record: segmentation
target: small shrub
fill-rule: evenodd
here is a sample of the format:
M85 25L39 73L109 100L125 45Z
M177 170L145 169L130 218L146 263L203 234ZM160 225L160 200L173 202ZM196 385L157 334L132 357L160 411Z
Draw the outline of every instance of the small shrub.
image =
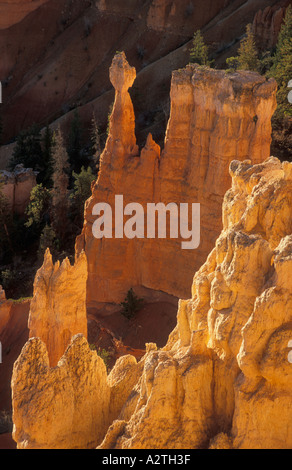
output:
M97 355L101 357L101 358L104 362L106 366L107 370L109 370L109 364L111 357L111 353L105 349L103 348L99 348L97 352Z
M125 301L120 304L122 308L122 315L123 315L128 319L129 319L133 318L136 313L142 308L144 301L143 299L136 296L132 288L128 291Z

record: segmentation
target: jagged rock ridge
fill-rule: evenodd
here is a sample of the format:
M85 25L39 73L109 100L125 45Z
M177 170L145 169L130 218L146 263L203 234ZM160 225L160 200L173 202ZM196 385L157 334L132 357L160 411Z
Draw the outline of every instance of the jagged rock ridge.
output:
M123 390L122 382L132 385L110 403L118 403L115 414L110 416L106 404L103 410L111 425L107 432L103 423L99 425L99 438L105 432L105 437L99 448L234 448L292 448L291 386L292 366L288 359L290 341L292 337L292 287L290 282L292 270L292 165L272 157L261 164L254 165L248 160L231 162L232 188L226 193L223 205L223 229L205 263L194 275L191 300L180 301L176 325L164 349L157 350L154 345L149 345L145 356L139 363L128 368L117 364L108 378L104 375L100 387ZM43 400L35 399L37 386L31 376L42 369L45 346L37 340L29 340L15 365L12 383L14 402L14 435L19 447L42 447L43 442L35 430L32 437L30 421L26 419L25 403L29 403L29 412L37 423L43 414ZM51 447L59 447L58 436L63 435L64 427L57 418L49 427ZM49 371L47 362L43 373L58 374L69 354L70 346L56 369ZM80 340L86 349L83 339L73 338L71 348ZM76 435L85 424L81 421L75 428ZM45 399L46 414L51 406L51 400ZM28 364L33 364L33 371L27 375ZM79 380L84 380L86 373L82 371ZM54 383L48 389L53 394ZM23 403L22 392L27 397ZM132 361L126 357L122 361Z
M37 272L35 277L33 297L31 301L28 323L30 338L36 337L41 339L47 346L49 360L51 368L55 366L64 353L73 336L79 333L87 337L86 285L87 277L87 260L85 254L82 252L72 267L67 257L60 265L59 261L54 264L48 248L45 253L43 265Z

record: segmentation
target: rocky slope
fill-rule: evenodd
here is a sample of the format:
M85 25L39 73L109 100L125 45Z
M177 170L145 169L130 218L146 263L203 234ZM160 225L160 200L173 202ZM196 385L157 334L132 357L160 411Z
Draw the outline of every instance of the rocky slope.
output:
M0 29L7 29L18 23L20 23L24 18L43 4L49 0L5 0L0 3Z
M194 276L191 299L180 301L176 325L165 347L160 350L148 344L146 354L138 364L131 356L122 357L107 378L103 364L89 348L83 335L76 335L56 368L50 369L46 347L40 339L32 338L26 344L14 366L12 385L14 417L14 436L19 448L34 448L91 447L99 442L99 448L169 448L292 448L291 386L292 370L289 345L292 338L292 292L291 285L292 263L292 164L272 157L263 163L252 165L250 160L231 162L232 188L225 194L223 206L223 229L206 261ZM84 387L79 395L80 382Z
M189 61L190 41L196 29L201 28L218 65L225 62L226 56L234 54L248 22L252 22L257 14L256 27L259 36L265 43L270 33L275 38L282 9L290 1L264 0L227 0L200 2L185 0L129 0L122 2L115 0L93 1L52 0L32 2L0 2L2 27L0 31L0 52L1 56L0 79L3 84L3 95L2 116L4 127L4 144L35 122L45 125L60 118L65 129L73 117L70 111L78 105L85 128L89 128L93 111L102 129L106 127L108 111L113 98L107 72L116 51L124 50L128 58L137 70L138 76L133 91L138 141L144 143L150 130L156 141L162 144L167 120L165 116L172 71L186 65ZM152 83L151 92L146 94L148 83ZM271 8L271 13L267 13L265 8ZM276 15L273 22L270 15Z
M115 90L115 101L110 121L109 135L101 160L99 175L92 191L92 197L86 202L84 228L76 243L77 256L84 249L88 262L87 304L92 307L101 302L121 302L130 288L142 287L166 293L176 297L188 298L194 271L203 264L221 230L221 209L223 197L231 182L228 172L229 163L235 158L241 160L248 158L254 163L261 162L270 151L271 135L271 119L276 107L276 82L250 72L227 73L223 71L191 66L173 73L171 89L171 108L163 152L149 133L145 147L140 152L136 142L134 109L128 90L133 84L136 75L134 67L130 67L123 52L114 57L110 70L110 78ZM201 203L200 246L196 249L181 249L182 237L170 238L167 230L166 238L146 238L146 227L143 238L128 239L124 236L110 239L96 239L93 234L93 225L97 217L92 214L95 204L102 202L110 204L114 217L115 195L123 195L123 204L140 203L147 214L147 203L190 203ZM113 221L113 231L117 224Z

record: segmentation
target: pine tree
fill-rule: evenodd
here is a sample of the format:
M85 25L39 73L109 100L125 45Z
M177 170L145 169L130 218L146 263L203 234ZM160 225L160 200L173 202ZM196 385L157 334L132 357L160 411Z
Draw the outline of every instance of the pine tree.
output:
M42 231L39 242L38 254L38 258L41 263L43 260L44 254L47 248L49 248L52 255L53 255L57 254L58 246L58 240L56 236L56 234L54 230L51 225L46 224Z
M204 40L200 30L197 30L194 34L193 38L192 47L190 51L190 62L205 66L210 66L211 64L208 57L208 47L204 42Z
M9 166L10 169L13 170L15 166L22 163L25 168L32 168L40 173L43 171L42 156L41 139L40 130L37 125L33 125L28 129L19 133L16 140L16 144ZM40 177L38 174L38 182L42 182Z
M246 35L244 39L242 39L238 52L238 69L241 70L259 71L260 66L260 62L258 57L258 53L252 28L252 24L248 24L246 28Z
M275 119L281 120L284 116L288 117L292 117L292 107L288 100L288 95L289 89L287 88L289 82L292 78L292 6L290 5L286 11L285 18L280 31L276 47L276 51L273 60L273 65L267 75L276 79L278 86L277 98L278 106L277 110L275 114Z
M54 136L54 146L52 155L53 165L53 174L52 178L53 182L52 195L52 227L56 233L62 245L64 241L69 229L68 208L69 210L69 194L68 190L69 180L68 171L70 167L68 160L68 156L60 129L58 129Z
M26 212L28 219L24 226L29 227L34 226L38 232L43 228L43 224L48 221L49 217L49 212L51 204L51 194L49 190L41 184L37 184L32 190L30 196L30 201L27 207Z
M52 176L53 172L52 163L53 136L53 133L49 127L50 126L46 126L42 140L41 145L42 143L42 153L43 171L41 179L42 183L49 189L52 185Z
M69 140L67 149L69 158L70 165L72 170L78 173L81 171L81 166L88 165L88 161L87 157L84 157L82 150L82 129L80 117L79 112L77 107L74 112L73 119L71 123L71 128L69 134Z
M91 195L91 184L96 178L93 173L91 167L86 168L82 167L81 172L78 174L74 172L72 175L74 179L74 188L72 194L70 195L72 216L75 224L78 228L82 228L84 220L84 205L86 201Z
M98 126L96 120L95 116L93 113L92 122L91 138L92 146L93 158L94 164L97 169L99 168L99 164L101 152L101 147L100 134Z

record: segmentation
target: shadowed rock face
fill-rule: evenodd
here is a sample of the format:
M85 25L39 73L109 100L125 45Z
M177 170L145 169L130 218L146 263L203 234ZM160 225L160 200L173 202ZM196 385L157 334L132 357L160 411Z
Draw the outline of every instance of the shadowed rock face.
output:
M23 20L27 15L35 10L40 6L49 0L7 0L1 3L0 8L0 29L6 29Z
M128 90L132 85L135 77L135 71L126 61L125 55L121 53L114 58L110 71L110 78L115 88L116 94L106 146L101 158L99 178L93 187L92 196L86 203L84 229L76 244L76 252L85 251L88 262L88 275L87 300L89 307L98 302L121 302L130 287L141 286L170 294L177 297L188 298L194 271L200 267L213 247L222 227L221 220L221 208L224 194L230 185L231 180L228 171L229 164L234 159L242 160L249 158L254 163L262 162L270 154L271 132L271 118L276 106L275 96L276 84L274 80L267 80L256 73L246 72L227 74L223 71L191 66L173 73L171 91L171 108L163 152L149 134L145 147L139 152L136 144L134 111ZM110 204L114 213L115 195L124 195L124 205L133 202L141 203L145 212L147 203L201 203L201 240L199 248L194 250L182 250L181 239L106 239L98 240L93 237L92 226L97 217L92 215L94 204L105 202Z
M169 95L169 89L172 71L185 66L189 61L189 51L194 31L201 29L207 42L219 65L225 64L226 57L236 55L238 40L245 32L246 23L252 23L259 9L264 13L257 18L257 30L259 38L263 38L264 43L271 33L274 41L277 34L273 29L274 22L278 29L279 16L271 24L270 14L266 15L265 10L267 6L277 9L288 4L290 0L208 0L201 2L186 0L102 0L98 1L82 0L77 1L67 0L16 0L0 3L0 53L1 57L0 76L3 86L2 118L3 122L3 142L8 143L21 131L36 123L44 126L51 122L54 128L61 124L66 136L73 117L73 111L78 105L82 121L89 130L93 111L101 128L106 130L108 111L113 99L108 73L114 50L125 51L129 60L137 69L137 77L134 103L136 111L138 139L144 143L149 132L162 144L166 123L162 108Z
M131 356L121 357L107 378L103 363L96 361L95 353L89 353L85 338L78 336L73 338L70 346L56 368L50 369L45 346L37 339L30 340L25 346L14 367L12 383L14 418L14 438L20 447L53 447L91 445L98 440L103 440L98 448L148 449L235 448L292 448L292 428L291 399L292 367L290 358L292 333L292 164L272 157L263 163L252 165L250 160L231 162L232 187L225 195L223 205L223 229L206 261L196 273L193 280L191 299L180 301L176 325L165 347L159 350L152 344L146 345L146 353L139 363ZM77 412L78 418L74 422L74 434L66 441L72 418ZM77 396L84 413L78 414L71 397ZM96 420L93 428L90 407L94 407ZM88 358L95 363L95 370L88 367ZM78 390L79 383L85 384L80 397ZM83 403L89 389L91 397ZM98 407L100 389L103 399ZM90 386L98 379L99 387ZM50 438L44 443L44 432ZM94 436L89 435L92 429L96 430ZM86 439L82 433L86 426Z

